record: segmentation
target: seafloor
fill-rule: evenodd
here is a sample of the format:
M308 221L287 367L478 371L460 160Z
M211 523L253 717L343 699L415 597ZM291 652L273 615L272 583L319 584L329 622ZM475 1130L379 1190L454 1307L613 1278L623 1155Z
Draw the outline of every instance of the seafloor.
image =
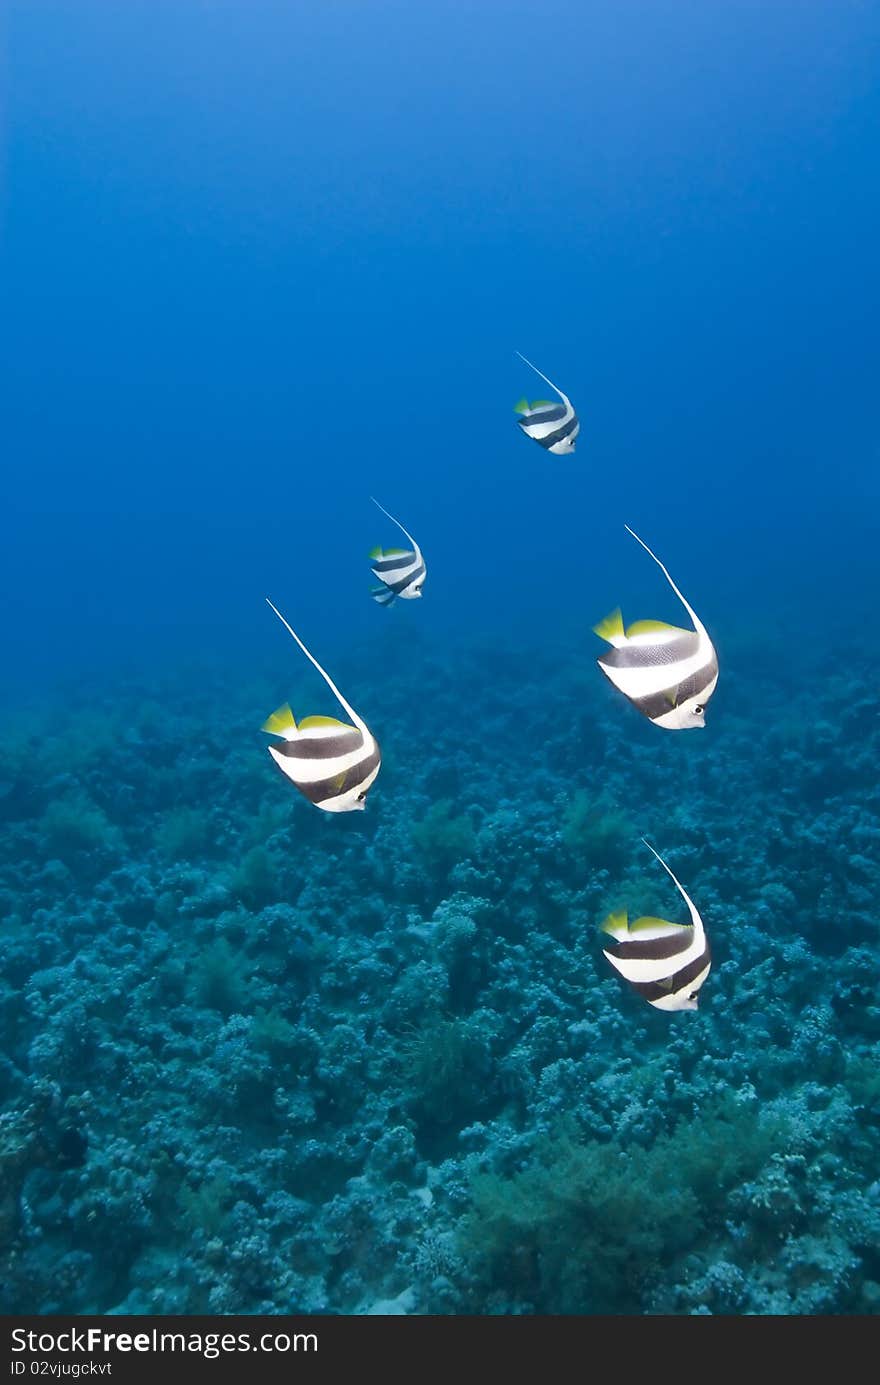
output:
M5 711L0 783L0 1298L8 1312L874 1313L880 1309L880 932L880 681L861 650L758 660L747 642L721 650L722 680L703 732L683 736L652 728L603 681L588 637L548 649L465 643L443 653L387 627L378 639L333 660L334 674L382 742L384 766L365 813L334 817L315 810L275 771L256 727L286 695L299 713L334 710L287 651L260 673L222 666L77 685ZM703 914L715 958L697 1013L660 1014L625 987L604 960L596 925L613 905L679 918L684 906L640 839L644 833L667 858Z

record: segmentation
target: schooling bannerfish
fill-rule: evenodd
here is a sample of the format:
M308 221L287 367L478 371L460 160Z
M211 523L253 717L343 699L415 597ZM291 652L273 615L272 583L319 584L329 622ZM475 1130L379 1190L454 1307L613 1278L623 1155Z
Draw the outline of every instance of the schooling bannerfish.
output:
M383 551L381 547L374 548L369 555L373 574L383 585L371 589L371 595L380 605L389 606L397 599L411 599L421 597L426 574L426 566L419 546L398 521L371 496L373 502L404 534L412 545L412 549L391 548Z
M574 452L576 439L580 430L580 423L577 415L567 396L517 350L517 355L557 393L562 401L562 405L547 401L533 401L530 405L524 397L515 407L515 412L522 416L517 420L524 433L543 447L556 455L566 455Z
M378 774L381 762L379 746L362 719L357 715L330 678L268 597L267 602L308 658L324 679L354 724L350 725L330 717L310 716L296 723L290 707L286 702L268 718L261 729L282 739L282 744L268 747L270 754L281 770L310 802L325 811L340 812L364 809L368 791Z
M695 627L693 631L650 620L636 622L625 630L619 607L595 627L594 631L613 647L596 661L610 681L653 723L667 729L689 729L705 726L705 707L718 682L718 664L715 650L703 625L672 579L666 568L634 531L624 526L659 566L687 611Z
M673 923L660 918L642 917L628 924L626 911L609 915L601 928L616 944L614 952L603 949L605 956L629 984L652 1006L667 1011L698 1009L698 993L711 968L711 953L701 918L695 906L672 871L650 844L644 842L670 876L687 904L693 922L689 925Z

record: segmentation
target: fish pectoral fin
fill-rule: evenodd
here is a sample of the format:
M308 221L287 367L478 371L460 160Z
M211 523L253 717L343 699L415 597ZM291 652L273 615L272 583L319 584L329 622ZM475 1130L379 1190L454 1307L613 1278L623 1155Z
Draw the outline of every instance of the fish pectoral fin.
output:
M621 609L617 607L593 627L594 633L611 644L617 646L626 640Z
M298 729L290 705L286 702L274 711L263 724L261 730L269 734L277 735L287 739L293 739Z
M527 414L529 411L529 405L527 399L523 396L514 406L514 412L518 414Z
M678 685L676 687L664 690L663 695L665 699L669 702L671 708L675 708L678 704Z
M335 718L321 715L317 715L304 718L300 721L299 726L300 731L310 728L321 727L341 727L348 730L352 729L350 725Z
M656 983L660 989L667 992L671 992L673 988L673 977L666 977L658 980Z
M557 407L557 401L541 400L534 400L531 404L531 410L536 410L545 407Z
M383 551L381 546L376 546L369 552L368 557L371 560L381 560L383 557Z

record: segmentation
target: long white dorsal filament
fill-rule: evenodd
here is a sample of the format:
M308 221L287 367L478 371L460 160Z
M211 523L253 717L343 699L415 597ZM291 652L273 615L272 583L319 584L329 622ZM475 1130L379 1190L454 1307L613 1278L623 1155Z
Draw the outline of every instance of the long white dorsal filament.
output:
M517 350L516 353L522 361L526 364L557 393L564 402L567 407L571 407L569 398L545 375L530 361Z
M385 509L372 495L370 499L377 507L387 517L396 525L412 544L415 551L418 553L419 549L415 540L398 520Z
M321 675L344 709L358 728L364 732L368 731L365 724L343 696L331 678L310 652L296 633L271 600L267 597L267 603L294 639L308 659Z
M659 854L644 837L643 842L648 848L671 878L688 906L694 926L698 933L703 934L702 920L696 908L689 896L671 869Z
M696 632L705 634L705 629L691 606L673 580L666 567L657 556L639 536L629 526L625 525L626 530L643 548L661 569L673 590L684 606L693 621Z

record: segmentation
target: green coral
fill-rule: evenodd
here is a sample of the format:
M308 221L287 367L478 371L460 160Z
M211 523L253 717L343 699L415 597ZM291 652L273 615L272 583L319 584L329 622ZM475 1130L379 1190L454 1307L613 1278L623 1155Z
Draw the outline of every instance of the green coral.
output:
M191 860L204 854L209 844L210 828L209 817L204 811L186 807L177 807L165 814L155 834L155 844L160 853L171 860Z
M50 855L56 855L63 860L85 851L92 851L103 846L115 850L120 846L120 830L111 823L102 809L80 789L74 789L50 803L43 814L40 829Z
M458 863L473 856L476 845L476 836L471 818L465 814L453 816L451 800L442 799L431 805L421 822L414 823L411 830L413 844L421 854L430 874L442 878Z
M29 1112L9 1111L0 1114L0 1247L10 1246L19 1228L20 1220L20 1202L23 1185L28 1172L33 1163L33 1152L36 1141L36 1135Z
M461 1116L462 1112L479 1105L485 1090L485 1077L491 1063L487 1041L480 1024L475 1019L463 1020L436 1014L429 1017L411 1034L403 1046L403 1074L410 1092L410 1104L416 1116L432 1125L443 1126Z
M288 1056L296 1044L298 1037L297 1031L277 1008L266 1009L259 1006L255 1013L251 1030L251 1040L255 1049L263 1051L278 1060Z
M857 1108L862 1109L873 1115L880 1113L880 1069L875 1060L862 1057L858 1055L851 1055L847 1061L846 1068L845 1084L851 1095L853 1103Z
M230 877L229 887L232 895L251 908L260 908L277 900L279 893L279 884L276 866L268 851L263 846L256 846L246 853Z
M585 1139L571 1126L539 1141L530 1165L508 1177L489 1172L473 1177L473 1206L462 1222L459 1245L473 1265L483 1290L501 1290L529 1303L537 1313L643 1312L645 1291L684 1250L698 1248L712 1223L720 1218L730 1190L759 1171L784 1140L785 1122L773 1112L760 1113L729 1098L693 1118L680 1120L671 1133L658 1138L650 1149Z
M250 1000L250 988L244 974L251 970L251 966L244 954L233 951L226 939L221 937L204 949L193 967L192 989L196 1002L208 1008L217 1010L225 1017L245 1010Z
M561 831L562 840L576 860L608 869L612 871L621 869L628 859L635 832L629 819L606 797L595 797L581 789L571 801L563 816Z
M221 1232L234 1199L234 1192L228 1179L223 1174L207 1179L196 1187L185 1184L180 1189L179 1200L185 1221L193 1230L201 1232L208 1238L215 1237Z

